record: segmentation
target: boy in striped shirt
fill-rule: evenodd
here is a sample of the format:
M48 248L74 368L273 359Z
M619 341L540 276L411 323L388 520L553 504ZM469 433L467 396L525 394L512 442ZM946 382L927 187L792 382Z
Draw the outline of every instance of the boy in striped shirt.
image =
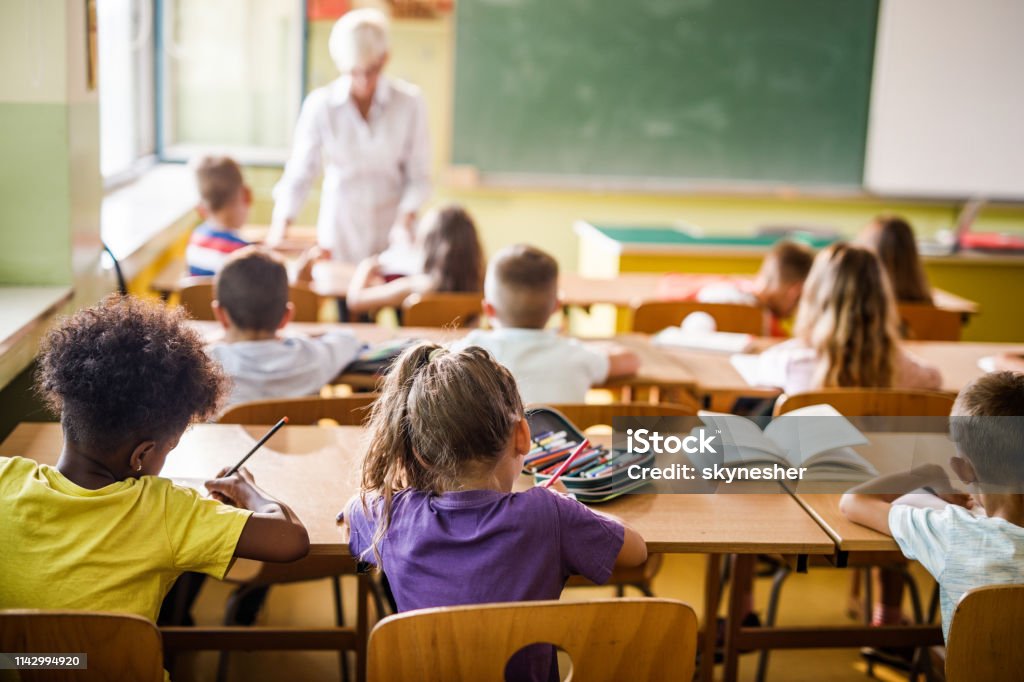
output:
M186 260L189 276L213 276L219 271L229 255L236 250L250 244L237 233L246 222L252 201L251 190L244 182L239 165L228 156L206 156L200 159L196 167L196 175L200 199L198 210L204 221L193 231L186 252Z

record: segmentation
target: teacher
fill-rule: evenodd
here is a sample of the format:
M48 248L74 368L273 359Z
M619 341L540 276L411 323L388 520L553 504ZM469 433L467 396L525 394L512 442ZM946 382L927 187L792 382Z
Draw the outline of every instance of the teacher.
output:
M268 241L272 244L284 240L316 177L324 171L317 230L319 246L329 252L333 260L353 263L386 250L392 229L410 235L417 212L430 195L430 146L425 103L417 86L381 75L389 57L389 33L387 17L378 10L361 9L348 12L333 26L328 47L341 76L329 84L310 93L303 103L296 126L291 156L273 193L275 203Z

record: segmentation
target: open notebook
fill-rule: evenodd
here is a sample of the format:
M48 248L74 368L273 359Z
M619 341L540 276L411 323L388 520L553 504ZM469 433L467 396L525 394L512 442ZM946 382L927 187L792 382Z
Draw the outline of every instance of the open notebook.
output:
M706 350L733 353L740 353L749 349L755 339L750 334L697 330L691 330L678 327L668 327L654 336L652 340L655 345L669 346L694 350Z
M822 404L798 409L776 418L762 431L756 423L747 418L724 413L701 411L698 414L707 427L721 431L725 466L753 467L777 464L789 467L804 467L808 469L804 480L859 481L879 474L874 466L849 446L869 444L863 434L830 405Z

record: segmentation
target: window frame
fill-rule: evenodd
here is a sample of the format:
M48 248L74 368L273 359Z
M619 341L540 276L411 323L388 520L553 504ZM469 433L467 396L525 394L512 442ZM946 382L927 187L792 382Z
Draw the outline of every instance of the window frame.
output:
M301 104L307 93L309 21L305 0L292 0L297 14L297 36L299 75L293 93L287 93L282 102L294 97L295 107L285 145L281 148L231 145L211 145L168 142L169 123L171 119L168 109L171 99L168 61L170 56L165 44L167 37L165 33L174 0L152 0L154 4L154 121L155 163L188 163L190 159L203 153L213 151L230 155L243 166L256 167L282 168L290 156L294 126Z

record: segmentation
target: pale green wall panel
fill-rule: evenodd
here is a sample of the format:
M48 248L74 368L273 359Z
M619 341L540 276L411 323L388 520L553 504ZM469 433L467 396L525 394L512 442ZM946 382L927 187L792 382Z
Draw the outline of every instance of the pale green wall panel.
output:
M0 130L5 131L0 137L0 223L0 284L67 284L71 282L69 224L71 212L70 196L68 107L63 104L24 104L0 103Z

